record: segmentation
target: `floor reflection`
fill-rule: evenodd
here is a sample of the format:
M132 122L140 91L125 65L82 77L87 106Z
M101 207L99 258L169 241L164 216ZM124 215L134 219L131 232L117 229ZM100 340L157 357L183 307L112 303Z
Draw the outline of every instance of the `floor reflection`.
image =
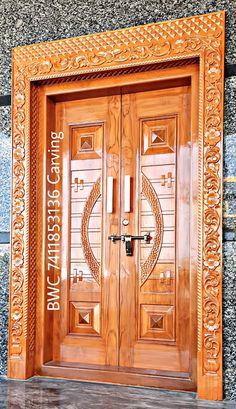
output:
M188 409L192 408L205 409L209 408L220 409L236 409L236 402L209 402L197 400L195 394L189 393L168 392L168 391L120 386L109 385L65 380L59 380L35 377L25 381L9 381L5 379L0 379L0 409L33 409L37 408L64 409L90 409L94 408L99 409L150 409L154 408L163 409Z

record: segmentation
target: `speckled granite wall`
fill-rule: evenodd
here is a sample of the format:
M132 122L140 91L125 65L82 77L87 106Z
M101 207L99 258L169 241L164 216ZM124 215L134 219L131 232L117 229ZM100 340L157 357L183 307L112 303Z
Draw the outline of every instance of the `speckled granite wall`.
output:
M45 0L39 2L19 0L2 0L0 6L0 95L6 95L11 93L11 48L16 46L92 33L177 18L220 10L227 10L226 62L230 64L236 64L236 0L215 1L211 0L116 0L56 0L52 2ZM235 217L236 211L236 184L232 181L226 179L224 186L224 206L225 210L224 225L224 231L233 233L226 236L227 241L224 242L224 291L223 296L224 314L224 379L225 399L236 399L236 251L235 233L236 229ZM0 107L0 178L1 182L0 197L0 233L9 230L10 155L10 107ZM224 178L236 177L236 146L235 142L236 134L236 77L226 78L225 87L225 126L224 149ZM8 246L0 244L0 374L6 374L7 337L8 270Z

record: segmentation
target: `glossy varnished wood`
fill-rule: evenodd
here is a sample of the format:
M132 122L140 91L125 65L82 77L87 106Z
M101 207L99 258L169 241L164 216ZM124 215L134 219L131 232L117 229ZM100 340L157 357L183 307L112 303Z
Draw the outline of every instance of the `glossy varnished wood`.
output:
M194 182L192 197L191 232L199 231L196 240L191 237L191 247L194 261L198 250L197 267L198 290L197 294L198 330L196 338L198 342L197 371L198 394L200 398L222 399L222 362L221 277L222 273L221 254L221 193L223 98L224 13L220 12L202 16L175 21L79 38L62 40L55 43L28 46L15 49L13 55L13 149L12 254L10 294L9 343L9 376L23 379L30 376L48 360L55 359L59 362L61 350L56 347L61 335L59 314L54 314L55 320L45 310L45 250L45 194L47 187L45 183L47 134L56 124L57 103L74 100L112 96L164 89L191 86L191 111L193 128L199 131L193 131L191 172ZM169 284L161 283L162 292L156 297L142 295L144 303L149 297L160 305L164 301L163 293L164 287L178 288L178 282L170 275ZM200 58L199 71L199 84L193 80L193 74L187 69L186 58ZM155 283L156 277L150 283L147 279L149 269L141 267L142 284L147 290L159 288ZM145 338L155 334L151 331L146 332L150 308L145 306L141 335ZM68 308L60 315L69 324L63 331L74 330L72 313L69 320ZM88 306L85 298L81 299L72 292L74 306ZM159 70L146 72L140 67L144 64L159 64ZM159 255L163 265L168 258L167 247L163 245ZM189 315L193 325L196 315L196 305L191 304ZM122 39L113 54L110 50L118 38ZM190 269L192 278L196 271L196 264L193 260ZM171 223L171 212L164 214L166 223ZM147 248L140 248L143 259L148 255ZM173 298L169 293L165 302L172 306ZM165 60L175 68L162 69ZM91 46L96 40L96 50L91 58ZM150 217L146 213L143 217L145 227ZM63 76L71 76L71 83L62 80ZM62 239L63 246L69 240L66 233ZM173 338L173 331L167 331L165 337ZM130 350L124 359L133 360ZM194 342L191 347L191 357L196 349ZM170 230L165 236L165 240L171 240ZM176 58L185 66L178 68ZM98 277L98 269L95 265L94 277ZM158 39L163 38L163 31L166 39L164 44ZM131 71L141 70L137 77ZM61 77L52 86L54 77ZM97 300L97 291L90 299ZM169 325L172 311L168 309ZM194 363L190 373L194 374ZM129 343L129 336L124 337ZM64 269L63 276L66 284ZM199 107L197 99L199 94Z
M190 180L181 181L185 172L177 170L171 162L174 156L165 152L165 148L149 156L143 155L141 132L142 122L146 117L148 121L158 115L164 117L182 114L179 125L182 135L189 136L191 132L197 132L195 128L187 130L183 117L190 116L191 86L176 87L170 83L166 90L159 82L152 84L150 72L146 79L150 84L148 88L141 84L145 79L145 74L119 78L121 96L97 97L94 92L93 98L61 102L54 101L51 95L52 91L59 91L58 86L47 86L41 89L41 114L48 118L47 127L42 121L42 130L46 147L46 137L52 127L58 132L63 131L65 136L61 146L61 163L63 178L60 188L63 199L61 257L62 280L61 289L61 312L44 312L44 300L38 299L38 312L42 311L42 320L37 328L37 346L44 352L37 355L36 363L37 373L41 373L58 371L61 365L62 373L70 367L75 369L78 377L95 377L96 370L99 379L108 380L102 375L104 366L109 370L111 382L117 382L113 378L115 371L122 372L131 384L140 377L139 383L152 386L156 375L156 386L164 384L164 379L167 375L172 381L172 387L194 390L196 375L196 351L195 342L184 343L187 339L190 310L192 311L192 335L196 328L196 314L194 292L196 285L196 275L191 277L192 304L184 295L186 306L181 305L186 326L180 323L179 313L174 311L175 299L179 295L175 285L179 282L179 292L189 285L190 272L187 267L187 279L170 277L170 284L161 283L161 292L158 274L164 269L171 269L172 265L166 260L171 260L175 243L175 219L179 217L173 210L174 203L178 198L168 199L175 191L175 179L184 186L190 186ZM160 201L163 212L164 225L168 226L163 237L164 243L160 252L158 264L152 279L145 282L142 287L144 291L139 291L140 257L146 259L153 244L142 244L142 250L139 255L139 243L133 243L134 257L126 257L125 246L118 243L114 244L107 240L109 234L138 234L143 227L149 223L148 208L144 208L144 212L141 217L141 163L149 170L147 176L152 178L152 169L155 169L154 179L161 181L161 175L172 171L171 188L158 182L158 192L164 194ZM83 215L83 207L92 188L87 186L87 177L91 182L91 187L95 183L100 171L93 172L94 167L102 169L101 197L95 207L95 212L101 211L102 233L90 233L89 241L100 243L101 252L95 247L92 252L101 260L101 279L99 283L86 281L86 277L73 281L71 263L73 258L82 257L83 252L79 233L71 233L74 228L79 226L78 215ZM87 132L96 130L100 126L104 127L99 135L99 146L94 147L95 152L76 153L76 139ZM166 322L171 327L162 335L147 333L149 310L157 314L167 313L169 317ZM76 327L76 310L86 311L95 304L100 307L93 319L94 328L85 326ZM124 213L124 175L131 175L131 213ZM114 180L113 212L109 215L106 211L106 189L108 176L112 176ZM183 341L178 337L179 349L189 351L186 363L179 364L172 352L176 351L175 330L181 334ZM173 75L183 77L184 72L182 68L158 73L160 78L169 78ZM197 84L197 67L193 66L184 71L191 79L192 84ZM125 93L126 89L130 92L132 88L124 88L122 84L129 81L137 84L134 93ZM75 175L80 183L85 183L81 190L75 190ZM94 88L100 85L99 80L82 85ZM95 223L89 225L96 230L98 225L97 218L93 219ZM178 143L178 150L187 143L180 139ZM74 200L78 194L83 198L82 204ZM126 228L122 223L123 218L129 219L129 224ZM44 237L38 246L46 247L47 243ZM53 321L53 327L46 326L49 319ZM161 163L161 157L164 161L162 166L155 167L157 162ZM184 223L190 223L186 211ZM41 324L46 329L42 338ZM161 119L161 124L166 125L166 119ZM152 381L148 381L148 375L152 376ZM177 329L182 325L185 331ZM44 214L42 201L42 212L39 218ZM170 242L170 250L165 246ZM46 280L43 274L40 280ZM39 289L45 288L45 282ZM160 88L157 92L151 89ZM176 150L175 157L180 154Z
M63 362L62 365L53 362L43 366L36 374L43 376L56 377L68 379L77 379L86 381L90 381L131 385L161 388L175 390L179 390L192 391L193 389L190 379L184 379L176 377L173 383L173 376L154 375L122 370L116 369L115 370L111 369L110 370L86 368L77 368L71 364L68 368Z
M118 365L118 327L119 307L118 303L119 275L119 246L108 248L106 244L107 237L112 233L118 233L119 226L118 222L119 210L118 198L119 184L120 96L111 96L56 104L56 115L57 131L63 131L65 136L63 141L61 153L63 158L63 186L61 192L63 198L62 233L62 250L61 255L62 261L61 306L60 313L54 314L53 344L52 359L56 360L80 362L85 364ZM79 219L85 217L84 208L92 187L86 187L96 183L98 177L101 177L101 198L98 204L100 209L100 217L90 218L90 229L95 231L87 239L99 244L92 249L94 255L99 259L100 266L99 273L100 279L99 283L87 279L85 274L80 278L72 277L74 265L78 271L85 266L89 271L88 264L90 260L86 258L81 247L82 233L72 233L79 230ZM82 135L91 134L97 125L104 128L98 151L97 157L93 158L94 154L88 151L78 159L73 155L71 129L82 129ZM114 213L109 216L106 212L106 181L108 176L113 176L115 183L115 194L113 200ZM79 314L84 312L90 314L91 328L83 324L76 329ZM75 193L75 176L83 180L84 186ZM73 202L78 197L82 197L82 202L79 209L77 202ZM82 267L77 263L84 258ZM80 218L75 218L76 214L81 214Z
M140 229L152 230L151 234L155 235L155 228L150 220L152 216L145 208L144 216L140 216L141 208L141 170L145 171L150 179L157 180L154 184L160 198L167 196L167 200L162 199L162 205L164 225L164 234L160 253L157 264L144 286L140 286L140 247L138 243L134 242L133 246L135 250L133 257L126 257L124 247L122 251L121 272L121 314L120 365L129 367L171 370L189 372L193 389L196 378L196 344L194 340L196 329L196 311L190 323L190 311L194 310L196 283L196 271L191 274L190 261L197 263L191 255L190 244L190 219L192 198L190 197L191 185L190 175L191 157L191 135L190 122L191 92L189 87L122 95L122 150L123 160L122 177L126 174L131 175L133 192L132 212L128 215L122 212L122 218L128 218L130 222L128 227L123 229L126 233L135 235L140 234ZM160 148L150 148L149 155L141 155L142 134L141 121L146 121L150 126L164 123L165 127L167 118L176 116L175 140L172 153L166 153L166 148L160 144ZM170 318L166 319L167 332L160 332L159 338L157 333L150 331L145 334L150 324L147 320L151 317L162 319L162 314L171 314ZM170 170L172 174L171 188L166 179L164 187L161 184L161 175L165 173L166 177ZM141 244L144 261L150 251L151 245L145 249L146 244ZM158 286L160 281L167 282L164 294ZM165 274L166 269L172 277L160 279L161 274ZM121 195L121 208L125 196ZM168 281L174 280L170 289ZM190 353L191 345L195 345L194 349Z

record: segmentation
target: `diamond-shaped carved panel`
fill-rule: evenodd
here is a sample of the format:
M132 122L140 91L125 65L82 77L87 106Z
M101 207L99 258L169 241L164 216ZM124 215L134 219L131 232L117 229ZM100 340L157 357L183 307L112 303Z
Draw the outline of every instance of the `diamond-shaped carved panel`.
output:
M101 158L102 154L103 136L104 132L103 128L103 124L89 124L85 126L73 126L71 129L71 143L72 147L71 152L71 160L84 159L92 159Z
M100 329L100 307L99 303L91 302L70 302L70 333L75 333L83 335L99 335Z
M164 319L162 315L151 315L150 318L150 328L155 329L155 328L162 329L163 329L164 321Z
M163 341L175 341L175 323L174 308L173 306L159 305L141 305L140 310L140 335L141 339L153 339Z
M79 324L91 325L90 324L91 316L91 312L89 311L82 311L78 313L79 317Z
M154 129L152 130L151 134L151 138L152 146L157 144L164 143L166 142L166 138L168 129L167 128L163 128L159 127L160 128Z
M150 119L146 119L142 120L141 125L142 151L142 155L151 155L161 153L171 153L175 152L175 148L177 128L177 116L170 116L168 117L158 117Z
M79 151L82 152L87 151L91 151L95 150L93 148L95 134L93 133L89 134L81 134L80 139L80 146Z

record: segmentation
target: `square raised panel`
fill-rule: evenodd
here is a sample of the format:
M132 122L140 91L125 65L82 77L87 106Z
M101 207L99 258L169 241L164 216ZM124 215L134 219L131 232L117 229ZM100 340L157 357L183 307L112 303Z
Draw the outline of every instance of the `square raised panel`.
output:
M175 152L175 146L177 123L177 116L171 116L169 117L158 117L150 119L145 119L141 121L141 130L142 150L142 154L147 155L151 155L159 153L171 153Z
M151 329L163 329L164 327L164 319L163 315L153 314L154 315L150 315L150 320L149 325Z
M102 158L103 133L104 134L103 128L103 124L87 124L89 125L77 126L73 126L71 129L71 135L72 151L71 158L72 160L85 159L91 159Z
M99 335L100 329L100 307L99 303L91 302L70 302L70 333L75 333L83 335Z
M81 134L79 140L79 152L83 152L94 151L94 141L95 135L94 133L88 134L84 133L86 134Z
M175 335L175 331L174 324L175 326L174 311L174 306L156 305L141 305L140 308L141 317L140 333L141 339L152 339L163 341L174 341Z

